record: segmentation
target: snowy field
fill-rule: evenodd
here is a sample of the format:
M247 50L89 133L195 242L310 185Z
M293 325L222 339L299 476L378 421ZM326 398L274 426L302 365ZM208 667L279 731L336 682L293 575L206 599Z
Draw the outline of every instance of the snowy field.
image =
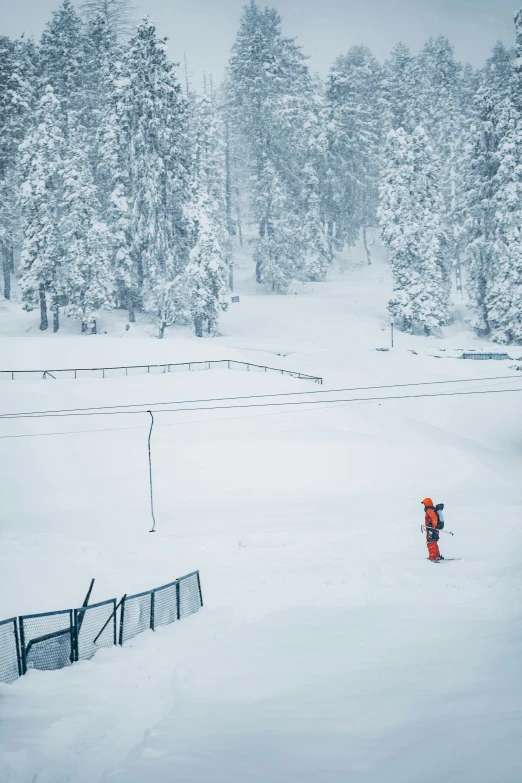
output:
M474 379L468 383L334 393L316 406L157 414L153 448L157 533L150 536L147 448L148 414L0 422L2 501L0 617L80 605L91 577L97 578L92 602L148 589L200 568L205 609L177 625L141 635L123 647L101 651L93 660L59 672L31 672L12 686L0 686L0 782L5 783L286 783L519 783L522 727L521 539L522 459L521 394L511 393L333 404L327 400L403 394L522 389L522 377L505 362L458 362L457 349L499 349L477 340L459 319L440 339L397 335L394 351L380 352L390 341L385 305L390 287L385 263L363 266L348 258L326 283L309 284L295 298L256 294L248 272L238 269L240 301L222 319L220 338L198 341L187 333L170 333L164 341L151 340L143 323L127 332L111 315L101 323L98 337L74 336L72 325L57 336L38 333L36 316L5 305L0 313L0 369L79 367L232 358L324 376L324 389ZM1 412L319 391L315 384L273 374L216 371L108 380L0 382ZM455 536L441 535L442 554L463 560L433 566L426 559L421 501L427 494L446 504L446 524ZM511 357L521 357L522 347L509 346Z

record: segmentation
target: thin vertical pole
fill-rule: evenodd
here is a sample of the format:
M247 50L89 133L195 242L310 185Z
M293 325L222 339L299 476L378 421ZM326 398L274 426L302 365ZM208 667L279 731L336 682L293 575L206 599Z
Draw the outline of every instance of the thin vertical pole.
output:
M126 595L124 595L121 601L120 621L119 640L119 645L122 646L123 644L124 620L124 616L126 599Z
M203 600L201 584L200 575L199 571L197 572L198 592L199 590L200 604L202 608L203 606Z
M152 460L151 455L151 438L153 430L154 422L154 417L151 411L148 411L151 417L151 424L148 439L148 448L149 470L150 495L151 509L151 514L153 522L152 529L148 532L156 532L156 522L154 513L153 490Z
M70 637L71 653L70 657L71 663L73 663L78 660L78 646L77 641L78 637L76 632L77 616L77 611L69 610L70 633Z
M27 671L26 650L25 642L24 623L23 618L19 618L20 636L20 648L21 656L22 674L25 675Z
M391 346L393 349L394 345L394 322L392 319L391 324Z
M180 584L179 579L176 583L176 608L177 620L181 620L180 592Z
M155 631L155 593L153 590L151 593L150 620L150 626L151 630Z
M15 618L13 621L14 632L17 655L17 663L19 676L22 676L23 672L22 670L21 655L19 640L18 630L17 625L17 621Z

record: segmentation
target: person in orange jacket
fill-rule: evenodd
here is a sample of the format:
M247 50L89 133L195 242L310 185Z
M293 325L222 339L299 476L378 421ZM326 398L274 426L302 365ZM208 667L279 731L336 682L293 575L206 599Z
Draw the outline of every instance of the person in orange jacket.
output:
M431 498L425 498L422 502L425 512L425 523L427 547L429 555L429 560L437 562L443 558L440 553L438 543L439 537L439 533L437 529L438 520L438 516Z

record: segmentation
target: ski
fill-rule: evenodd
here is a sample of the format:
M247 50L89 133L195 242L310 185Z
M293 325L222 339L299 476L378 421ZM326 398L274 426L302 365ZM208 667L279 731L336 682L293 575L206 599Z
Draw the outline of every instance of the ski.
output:
M443 558L439 560L430 560L430 558L427 558L428 561L433 563L450 562L455 561L459 561L463 558Z

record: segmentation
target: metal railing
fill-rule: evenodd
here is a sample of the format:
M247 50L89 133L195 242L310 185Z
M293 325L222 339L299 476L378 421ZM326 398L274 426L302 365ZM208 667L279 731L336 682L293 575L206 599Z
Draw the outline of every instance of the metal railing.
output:
M274 373L303 380L308 380L322 385L323 378L293 371L245 362L225 359L195 362L176 363L94 368L83 368L28 370L0 370L0 380L59 379L114 378L146 374L164 374L178 372L211 370L215 368L222 369L256 372Z
M10 684L31 669L46 670L56 670L69 666L78 661L91 659L100 648L121 645L145 630L153 630L180 620L198 611L203 605L199 570L166 585L132 596L124 596L117 605L116 598L79 608L21 616L0 622L0 682Z
M506 353L487 353L472 352L468 353L463 353L460 359L483 360L509 360L512 358Z

